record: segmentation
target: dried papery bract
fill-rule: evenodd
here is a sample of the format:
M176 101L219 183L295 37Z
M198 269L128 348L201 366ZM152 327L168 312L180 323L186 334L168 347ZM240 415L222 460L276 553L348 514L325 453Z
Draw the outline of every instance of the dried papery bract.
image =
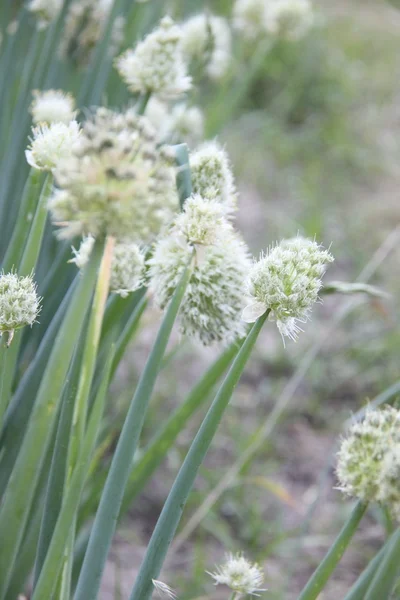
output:
M172 157L167 147L158 145L155 130L147 119L137 116L133 109L121 114L102 108L97 110L93 117L84 123L80 142L72 156L60 162L54 174L58 187L49 203L53 221L61 224L60 237L71 238L77 235L91 235L96 238L111 235L118 240L128 240L143 245L154 239L163 225L169 221L178 207L178 199L175 182L175 170Z
M180 96L191 88L191 80L187 73L186 67L182 54L181 39L182 33L180 27L174 23L170 17L164 17L157 28L151 33L133 49L129 49L116 59L116 68L132 93L152 94L164 98L175 98Z
M257 563L252 563L245 558L241 552L236 554L228 554L225 563L217 567L217 571L208 573L214 580L215 585L225 585L238 594L259 596L265 589L261 588L264 580L264 575Z
M340 489L347 495L358 498L365 502L375 501L387 506L394 516L399 519L400 513L400 411L390 406L376 410L367 410L365 417L362 422L353 424L347 436L343 439L338 453L337 474Z
M75 109L75 100L72 95L61 90L50 89L45 91L33 90L33 100L30 107L30 111L32 115L33 124L46 123L61 123L68 124L75 119L77 112Z
M198 70L201 74L205 72L210 79L217 80L221 79L226 73L230 65L232 57L231 38L231 31L225 18L206 14L198 14L182 24L182 46L185 59L192 67L194 71Z
M68 125L61 123L42 124L32 129L33 136L27 150L25 152L27 161L29 165L36 169L46 171L52 171L58 165L61 160L69 160L74 150L78 144L80 136L80 129L77 121L71 121Z
M0 335L7 332L9 336L8 344L10 344L15 331L28 325L31 326L36 320L40 311L40 299L37 294L36 284L31 276L25 277L20 277L14 273L0 273Z
M227 214L231 213L236 209L237 201L237 197L235 183L228 156L225 150L216 142L206 142L190 154L190 164L192 179L193 191L206 198L214 199L219 201Z
M62 8L63 4L63 0L30 0L27 6L28 10L36 16L39 29L43 29L47 27L51 22L57 18Z
M128 241L116 243L113 250L113 254L111 266L110 286L110 291L124 297L128 296L128 294L135 291L144 285L145 281L145 253L137 244ZM82 268L88 261L95 241L92 236L88 236L82 240L79 250L73 249L74 257L70 262L74 262L78 268Z
M295 340L300 329L296 322L304 322L309 318L309 314L313 305L318 299L318 294L322 286L321 278L325 272L327 264L333 261L331 254L314 241L299 237L283 241L278 245L273 247L252 266L247 281L247 291L250 301L243 313L243 319L248 322L253 322L269 309L270 313L270 320L276 321L279 330L282 335Z
M245 329L239 318L244 304L243 283L250 265L247 247L226 219L219 203L203 199L198 195L186 200L182 214L178 216L166 236L156 243L152 257L149 261L150 288L158 305L163 309L168 303L194 248L195 256L191 277L185 293L180 312L180 328L183 333L200 341L206 345L216 342L226 343L244 334Z
M89 63L96 45L101 38L113 5L113 0L74 0L69 7L65 22L65 25L60 45L60 53L63 58L69 58L79 65L83 66ZM119 16L114 20L111 36L110 43L108 47L108 54L113 57L118 51L123 39L124 18Z

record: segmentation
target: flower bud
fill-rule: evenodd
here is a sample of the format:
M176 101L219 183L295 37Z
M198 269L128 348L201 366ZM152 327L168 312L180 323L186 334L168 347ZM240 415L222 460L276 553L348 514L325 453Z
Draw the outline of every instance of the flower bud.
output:
M34 98L30 107L30 111L32 115L32 119L35 124L42 123L54 123L59 122L68 124L75 119L77 111L75 110L75 100L73 96L60 90L51 90L46 91L34 90L33 93Z
M240 552L236 554L228 554L226 562L218 567L215 573L208 573L214 580L215 585L225 585L235 592L245 595L257 595L266 590L259 587L263 584L264 576L262 571L257 563L252 563L245 558Z
M34 323L40 311L40 299L37 294L36 285L31 277L20 277L14 273L3 274L0 274L0 336L5 332L9 333L9 344L11 341L15 330Z
M38 170L52 171L62 159L69 159L73 151L79 140L80 133L79 124L75 121L71 121L68 125L61 123L42 124L32 129L33 137L29 146L25 153L28 164Z

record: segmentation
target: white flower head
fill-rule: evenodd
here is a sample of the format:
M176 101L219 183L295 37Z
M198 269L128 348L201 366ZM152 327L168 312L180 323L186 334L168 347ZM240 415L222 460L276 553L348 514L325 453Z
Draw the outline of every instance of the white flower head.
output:
M133 93L152 93L160 97L173 98L178 97L191 88L191 80L186 71L186 67L182 56L181 39L181 28L169 17L164 17L157 28L151 33L133 49L129 49L116 59L116 67L122 78Z
M175 181L175 169L167 147L158 145L155 131L147 119L136 115L133 109L121 114L100 107L84 124L79 144L69 158L60 162L54 173L58 188L50 199L49 206L54 222L62 225L60 237L71 238L77 235L91 235L96 238L112 234L118 241L127 239L141 245L152 241L165 223L169 222L178 207L178 199Z
M150 100L146 108L146 116L154 126L158 132L158 136L161 141L167 140L171 144L185 142L192 146L198 143L203 139L204 133L204 116L200 108L196 106L188 106L183 103L178 103L171 108L164 102L153 96Z
M27 161L29 165L39 170L51 171L56 167L60 160L69 158L79 141L80 135L80 129L77 121L71 121L69 124L61 123L40 124L32 129L33 136L30 140L30 144L25 152Z
M231 32L227 21L222 17L202 13L191 18L182 25L182 46L185 58L187 62L202 71L204 70L209 77L214 80L219 80L225 75L230 65L232 56L231 41Z
M14 331L27 325L32 325L36 320L40 311L40 299L37 294L36 284L31 276L25 277L20 277L14 273L0 273L0 335L8 331L9 335L9 344L13 338Z
M228 156L224 149L216 142L206 142L190 154L190 163L193 191L201 195L205 198L214 198L218 200L224 208L226 213L230 213L236 209L237 197L235 183Z
M396 518L400 518L400 411L388 405L380 409L374 410L368 409L362 422L357 422L352 425L348 434L341 442L336 471L339 483L339 489L347 495L358 498L365 502L374 501L387 505Z
M65 22L60 47L60 53L63 58L69 57L73 61L81 66L87 65L90 61L94 49L97 43L101 38L112 8L113 0L74 0L69 7ZM114 56L121 45L123 38L124 18L118 15L113 24L110 41L107 51L110 56Z
M30 0L30 1L27 7L29 11L33 13L37 17L38 21L38 28L43 29L47 27L51 22L57 18L62 8L63 4L63 0Z
M45 91L33 90L33 99L30 110L34 124L59 122L68 124L75 119L77 112L75 109L75 100L73 96L60 90L55 90L51 89Z
M242 34L244 38L251 40L262 34L265 34L267 30L267 10L268 0L236 0L233 10L233 27Z
M219 566L214 573L208 573L214 580L215 585L225 585L234 591L244 595L250 595L259 596L261 592L266 591L261 586L264 580L264 575L258 564L249 562L241 553L228 555L225 563Z
M203 199L199 196L194 196L185 203L183 213L177 216L166 236L160 239L155 245L152 257L148 262L150 283L149 288L153 294L156 304L161 308L165 308L171 298L183 272L193 256L192 273L182 303L179 319L181 332L200 341L206 346L216 342L227 343L244 334L245 328L239 317L244 306L243 284L250 265L247 247L224 216L218 203Z
M253 322L268 310L270 310L270 319L276 321L282 336L287 336L292 339L296 339L299 329L297 322L305 322L308 318L312 306L318 299L318 294L322 286L321 278L325 272L327 264L333 261L333 257L325 250L315 242L301 237L282 241L279 245L272 248L256 262L252 265L247 282L247 291L250 301L243 314L243 319L247 322Z
M291 41L296 41L305 35L314 23L314 16L312 6L309 0L270 0L266 5L266 22L267 30L273 34Z

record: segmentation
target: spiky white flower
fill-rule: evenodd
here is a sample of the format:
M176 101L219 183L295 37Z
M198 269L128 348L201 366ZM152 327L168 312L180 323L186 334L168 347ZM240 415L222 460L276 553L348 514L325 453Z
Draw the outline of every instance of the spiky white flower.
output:
M63 58L69 57L73 61L82 66L88 64L92 56L93 51L98 41L100 40L110 15L113 4L113 0L74 0L69 7L64 26L63 33L60 45L60 53ZM118 15L113 24L110 42L107 49L109 55L114 56L120 47L123 40L123 31L125 19Z
M160 597L166 597L171 599L172 600L176 600L177 596L173 589L165 583L161 581L153 579L152 578L152 582L155 589L157 593Z
M366 502L376 501L387 506L396 517L400 519L400 411L390 406L386 406L380 409L374 410L368 409L363 421L354 423L348 434L342 441L338 455L338 460L336 472L340 486L339 489L349 496L356 497Z
M116 66L118 71L130 90L135 93L152 93L160 97L175 98L191 88L191 80L186 71L186 67L182 57L181 36L181 28L169 17L164 17L157 28L151 33L133 49L129 49L116 59Z
M33 90L33 100L30 109L32 115L32 119L35 124L44 123L61 122L67 124L75 119L77 112L75 109L75 100L72 95L61 90L55 90L51 89L45 91Z
M247 595L259 596L261 592L267 591L261 587L264 580L264 576L262 571L257 563L252 563L245 558L242 553L233 554L231 553L227 555L226 562L218 567L214 573L207 572L214 580L215 585L225 585L234 591L240 594Z
M146 244L158 234L162 225L169 221L179 206L175 182L175 170L167 147L158 145L155 131L147 119L136 115L134 109L121 114L100 107L93 117L84 123L79 144L69 158L61 161L54 173L58 188L48 203L54 220L63 226L60 237L71 238L77 235L92 235L96 238L111 234L118 240L128 239L135 243Z
M33 13L37 17L38 21L38 28L43 29L47 27L51 22L57 18L62 8L63 4L63 0L31 0L27 6L28 10Z
M239 316L243 307L243 283L250 265L247 247L224 216L218 203L204 200L197 195L185 202L183 213L176 218L167 235L156 243L152 258L148 261L149 267L150 289L154 296L156 304L162 308L167 305L185 268L193 256L192 273L182 302L179 320L181 330L184 334L196 338L206 345L216 342L227 342L243 335L245 330Z
M266 5L266 26L268 31L273 34L291 41L296 41L305 35L314 23L314 16L312 6L309 0L270 0Z
M51 171L57 166L60 160L69 158L79 142L80 134L80 127L76 121L71 121L68 125L64 123L43 123L37 126L32 129L33 136L30 140L30 144L25 152L26 158L29 165L39 170Z
M209 77L214 80L219 80L225 75L231 62L232 53L231 44L231 34L229 26L225 18L202 13L192 17L182 25L182 46L185 58L188 63L192 65L194 69L204 70Z
M297 325L297 321L304 322L308 319L312 305L318 300L318 293L322 286L321 278L325 272L327 264L333 261L333 257L314 241L299 237L283 241L278 245L273 247L252 266L247 282L247 291L250 301L243 314L243 319L247 322L253 322L268 310L270 310L270 320L276 321L278 328L282 335L295 340L300 329Z
M40 311L40 299L37 294L36 285L31 276L25 277L20 277L14 273L0 273L0 336L7 331L9 335L8 346L13 338L14 331L27 325L31 325L35 322Z
M236 0L233 9L233 27L237 30L247 39L251 40L266 32L266 22L267 18L266 13L268 0Z
M179 103L171 108L164 102L153 96L149 102L146 109L146 116L152 123L158 132L160 140L167 140L171 143L185 142L192 146L202 140L204 133L204 117L200 108L196 106L189 107L183 103Z
M237 199L235 184L228 156L225 151L216 141L204 143L190 155L190 163L193 191L199 194L205 198L215 198L221 203L228 214L236 209Z

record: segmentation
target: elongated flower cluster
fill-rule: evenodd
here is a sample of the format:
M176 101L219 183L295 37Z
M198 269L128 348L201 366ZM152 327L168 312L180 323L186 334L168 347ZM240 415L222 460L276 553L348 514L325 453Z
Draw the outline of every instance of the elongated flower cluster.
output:
M192 179L193 191L199 194L205 198L214 198L220 202L226 212L229 213L236 209L237 200L235 183L228 156L224 149L216 142L207 142L190 154L190 164Z
M127 241L117 242L114 247L111 266L110 291L124 297L143 286L145 281L145 253L137 244ZM82 240L79 250L72 248L75 257L69 261L75 263L79 269L84 267L88 261L94 245L95 240L92 236L88 236Z
M185 58L187 62L192 65L192 70L199 70L202 74L203 70L212 80L220 80L225 74L230 65L232 52L231 47L231 34L229 26L227 22L224 18L206 14L200 14L191 18L182 25L182 46Z
M73 96L60 90L52 90L45 90L47 91L33 90L33 100L30 109L32 115L32 119L35 124L44 123L55 123L59 122L68 124L75 119L77 111L75 109L75 100Z
M218 567L214 573L209 573L214 580L215 585L225 585L235 592L245 595L252 595L257 596L266 589L261 589L264 579L264 575L258 564L249 562L241 553L228 555L225 563Z
M27 6L28 10L34 14L38 20L38 28L43 29L47 27L51 22L57 18L62 8L63 0L31 0Z
M9 335L9 343L10 343L15 330L34 323L40 311L40 299L37 294L36 285L31 277L20 277L14 273L2 273L0 276L0 335L8 331Z
M165 16L161 21L158 28L152 32L132 50L129 49L116 59L116 66L118 71L130 90L134 93L152 93L160 97L174 98L179 96L191 88L191 81L187 73L182 54L181 39L182 35L180 27L173 22L171 18Z
M38 170L51 171L58 165L61 160L68 160L77 146L80 138L80 129L77 121L71 121L68 125L60 122L47 124L43 123L32 129L33 136L30 144L25 152L28 164Z
M255 37L267 34L280 37L292 41L297 40L307 33L314 21L314 16L312 6L309 0L237 0L234 6L233 15L233 26L246 38L251 40Z
M388 506L395 517L400 519L400 411L390 406L376 410L368 410L363 421L352 425L348 435L342 442L338 455L337 474L341 490L348 495L358 498L366 502L375 501Z
M132 109L122 114L102 108L97 110L93 117L84 123L79 145L75 147L72 156L60 162L54 174L58 188L50 200L49 206L54 221L62 226L60 237L71 238L77 235L91 235L96 238L108 235L115 236L117 240L127 240L141 244L151 241L164 223L168 222L178 207L178 201L175 182L175 171L167 148L158 146L155 132L149 121L143 117L138 117Z
M183 333L199 340L206 345L216 342L226 342L244 334L244 327L239 318L243 307L243 282L250 263L246 246L225 217L220 204L196 195L186 201L183 213L176 218L167 235L156 243L152 257L149 261L150 288L158 305L163 308L167 305L186 266L192 261L192 273L182 303L180 317L180 326Z
M74 0L69 7L65 22L60 47L60 53L63 58L69 58L81 66L88 64L91 58L94 49L98 41L100 40L109 17L111 9L113 5L113 0ZM114 56L118 51L123 39L124 17L117 16L113 24L110 41L107 51L110 56Z
M243 313L243 318L248 322L253 322L268 310L270 310L270 318L276 321L278 328L282 335L295 340L300 329L297 325L297 321L304 322L308 319L312 305L318 300L318 294L322 286L321 278L325 272L327 264L333 261L333 257L314 241L298 237L282 242L268 251L266 255L262 255L259 261L254 263L247 281L247 291L251 301Z

